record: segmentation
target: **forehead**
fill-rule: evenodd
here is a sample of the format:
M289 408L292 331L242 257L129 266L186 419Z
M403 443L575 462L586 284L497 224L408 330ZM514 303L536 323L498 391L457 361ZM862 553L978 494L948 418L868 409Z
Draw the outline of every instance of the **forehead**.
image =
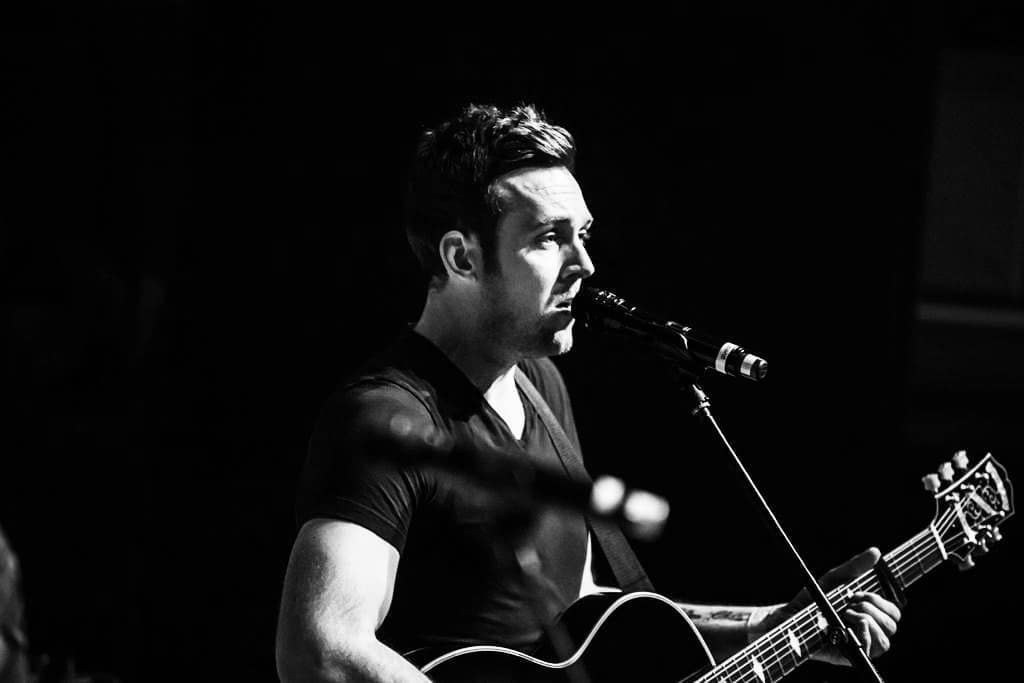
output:
M537 167L518 169L502 176L494 183L494 190L503 208L503 219L520 223L524 226L531 226L543 223L565 220L580 226L590 221L591 216L584 200L580 186L573 175L563 166L545 168Z

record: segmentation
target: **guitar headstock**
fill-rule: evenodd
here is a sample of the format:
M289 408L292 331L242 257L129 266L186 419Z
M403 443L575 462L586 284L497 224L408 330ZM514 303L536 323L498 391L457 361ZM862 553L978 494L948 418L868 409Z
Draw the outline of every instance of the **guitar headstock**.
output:
M1014 513L1012 486L1003 466L989 453L971 468L965 451L958 451L950 462L943 462L936 474L925 475L922 480L926 489L933 493L936 503L936 512L931 528L949 556L963 570L974 566L973 556L986 553L991 544L1001 539L999 525Z

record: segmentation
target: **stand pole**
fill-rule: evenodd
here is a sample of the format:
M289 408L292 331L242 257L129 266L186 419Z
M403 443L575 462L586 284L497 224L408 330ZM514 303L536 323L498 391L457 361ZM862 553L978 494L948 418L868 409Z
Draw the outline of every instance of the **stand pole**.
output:
M853 666L861 673L864 680L879 683L883 681L855 633L845 625L806 565L719 426L710 411L710 403L706 394L690 374L683 371L685 382L691 388L696 404L692 414L711 427L718 441L729 453L736 468L747 484L747 491L756 501L764 520L800 571L804 585L830 625L833 641L843 649L844 654Z

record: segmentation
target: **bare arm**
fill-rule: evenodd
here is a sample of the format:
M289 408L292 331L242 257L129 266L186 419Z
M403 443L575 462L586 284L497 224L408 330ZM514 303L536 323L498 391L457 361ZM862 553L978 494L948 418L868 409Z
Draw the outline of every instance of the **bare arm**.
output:
M719 661L748 644L752 616L756 618L763 615L766 608L750 606L733 606L677 603L698 629L716 660Z
M276 650L278 674L284 683L315 681L342 681L421 682L429 680L397 653L378 641L375 634L390 606L399 556L395 548L370 531L356 524L336 520L316 519L308 522L301 529L294 544L285 579L277 632Z

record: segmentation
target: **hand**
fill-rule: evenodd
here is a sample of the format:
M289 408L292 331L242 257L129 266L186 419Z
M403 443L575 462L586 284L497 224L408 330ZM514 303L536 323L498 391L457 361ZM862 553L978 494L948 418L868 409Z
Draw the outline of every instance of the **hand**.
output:
M890 640L897 630L897 624L901 617L900 609L896 604L873 592L857 592L844 610L840 612L840 618L849 626L873 658L885 653L890 647ZM870 548L831 570L818 581L825 593L864 574L876 564L880 556L878 548ZM812 602L805 588L790 602L773 611L764 619L764 627L767 631L787 619ZM830 646L813 655L813 659L839 665L850 666L840 647Z

